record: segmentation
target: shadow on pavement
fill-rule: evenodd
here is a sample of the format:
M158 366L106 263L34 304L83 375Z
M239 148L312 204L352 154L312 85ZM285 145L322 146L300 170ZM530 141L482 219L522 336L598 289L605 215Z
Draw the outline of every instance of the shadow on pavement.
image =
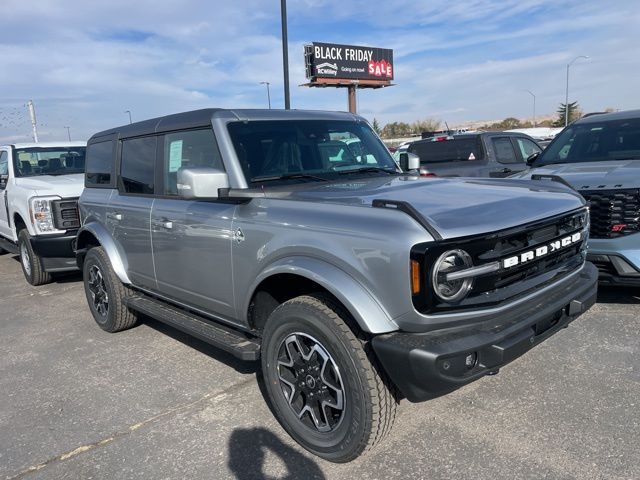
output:
M256 480L271 479L276 480L313 479L324 479L325 477L320 468L315 462L284 443L272 432L263 428L254 428L250 429L237 429L233 431L229 441L229 457L228 466L238 480ZM263 470L266 455L269 451L277 456L287 468L286 475L278 477L266 474Z
M604 286L600 285L598 291L597 303L614 304L640 304L640 288L636 287L624 287Z
M210 357L231 367L238 372L244 374L255 374L259 368L259 362L243 361L226 352L196 338L190 335L149 317L143 317L143 323L157 331L170 337Z

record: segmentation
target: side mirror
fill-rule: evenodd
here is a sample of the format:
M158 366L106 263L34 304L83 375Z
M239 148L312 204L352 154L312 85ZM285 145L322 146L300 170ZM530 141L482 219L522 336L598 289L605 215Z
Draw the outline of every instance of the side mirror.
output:
M400 168L405 172L416 170L420 168L420 160L419 156L413 153L408 152L404 152L399 155L399 160Z
M224 172L217 169L206 167L200 167L198 168L187 168L178 170L177 175L177 189L180 196L187 199L208 198L218 198L219 194L219 189L225 189L229 188L228 175Z
M526 161L526 165L528 166L532 166L533 164L537 159L540 155L540 152L536 152L527 157Z

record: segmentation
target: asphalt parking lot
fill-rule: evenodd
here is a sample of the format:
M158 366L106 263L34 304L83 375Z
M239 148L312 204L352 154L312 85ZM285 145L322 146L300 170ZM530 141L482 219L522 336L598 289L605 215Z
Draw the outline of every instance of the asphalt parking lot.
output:
M492 377L487 377L447 396L421 404L402 402L394 431L380 447L349 465L336 465L320 460L298 447L282 430L263 401L256 375L257 365L241 363L220 351L151 320L121 334L106 334L94 324L87 307L79 275L61 278L51 285L35 288L25 283L16 256L0 255L0 478L88 479L93 478L242 478L346 478L388 479L393 478L485 478L498 479L531 478L640 479L640 290L601 290L599 304L569 327Z

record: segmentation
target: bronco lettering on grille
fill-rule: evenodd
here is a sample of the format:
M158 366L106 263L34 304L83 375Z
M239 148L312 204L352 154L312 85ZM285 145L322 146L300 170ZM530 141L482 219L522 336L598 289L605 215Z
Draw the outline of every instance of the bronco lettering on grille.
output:
M526 251L518 255L506 258L502 260L502 267L506 269L528 262L535 259L557 251L579 242L582 238L582 232L578 232L571 235L555 241L543 246L538 247L532 250Z

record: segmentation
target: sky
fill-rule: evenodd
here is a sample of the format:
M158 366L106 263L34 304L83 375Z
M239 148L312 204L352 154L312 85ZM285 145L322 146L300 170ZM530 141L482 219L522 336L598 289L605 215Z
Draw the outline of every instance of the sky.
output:
M394 87L358 91L358 113L381 124L432 118L454 125L467 121L498 120L511 116L526 118L532 116L534 92L538 114L552 114L565 97L566 64L579 55L590 56L571 65L569 99L578 101L584 111L640 108L638 89L640 85L640 0L386 0L288 0L289 54L292 109L347 110L346 89L302 87L305 82L303 46L315 41L390 48L394 50ZM161 0L2 0L0 51L0 142L31 141L31 128L26 104L31 98L36 106L39 140L64 140L68 127L73 140L84 140L97 131L128 123L128 109L134 121L200 108L267 108L266 80L270 85L273 108L284 107L280 7L279 0Z

